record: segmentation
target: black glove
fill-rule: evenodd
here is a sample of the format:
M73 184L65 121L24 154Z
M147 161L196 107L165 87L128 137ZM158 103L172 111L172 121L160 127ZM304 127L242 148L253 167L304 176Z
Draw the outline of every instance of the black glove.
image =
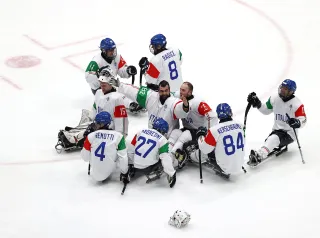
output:
M139 104L135 102L131 102L129 106L129 111L132 113L137 113L139 112L144 108L139 105Z
M147 57L142 57L139 62L139 66L141 69L143 74L146 72L149 66L149 62Z
M174 186L176 182L176 171L172 177L171 177L168 175L167 177L170 188L174 187Z
M128 184L130 181L130 177L128 172L125 174L121 173L120 176L120 182L121 180L124 184Z
M87 136L91 133L95 131L95 123L94 122L90 124L87 128L83 135L83 136L85 140Z
M299 119L293 118L291 118L287 120L287 124L288 123L290 127L295 128L300 128L301 124Z
M135 66L130 65L130 66L127 67L126 72L130 75L136 75L137 74L137 70Z
M207 132L207 128L205 127L201 127L203 126L199 127L196 133L196 139L199 140L197 139L201 136L206 136Z
M257 97L255 92L253 92L249 94L247 98L247 102L251 104L254 108L260 108L261 106L261 102L258 97Z

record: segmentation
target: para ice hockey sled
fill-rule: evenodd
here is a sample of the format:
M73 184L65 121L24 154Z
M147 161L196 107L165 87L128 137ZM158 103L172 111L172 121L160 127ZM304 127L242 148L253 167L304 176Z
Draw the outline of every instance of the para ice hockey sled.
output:
M270 152L266 158L261 160L256 160L258 161L254 162L250 159L250 156L252 156L252 153L249 157L249 162L248 160L247 165L251 167L252 168L254 168L264 163L274 156L276 156L277 157L283 153L284 153L288 151L288 145L286 146L276 148L271 152Z

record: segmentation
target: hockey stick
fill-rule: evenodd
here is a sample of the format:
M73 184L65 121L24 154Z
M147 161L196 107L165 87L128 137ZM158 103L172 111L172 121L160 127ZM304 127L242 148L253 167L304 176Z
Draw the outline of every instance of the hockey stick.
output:
M139 75L140 79L139 77L140 88L142 85L142 68L140 68L140 73Z
M305 164L305 162L303 156L302 151L298 138L295 128L292 128L294 132L297 142L301 157L302 163ZM286 112L286 116L288 117L289 120L291 118L289 116Z
M201 155L201 151L199 147L199 162L200 176L200 183L203 183L202 168Z
M125 189L126 191L127 183L124 183L123 189L122 190L121 195L124 195Z
M88 167L88 175L90 175L90 172L91 166L89 162Z
M246 129L247 116L249 111L251 107L251 103L248 103L248 104L245 110L244 123L244 128L243 126L244 134Z
M135 79L135 75L132 75L132 85L134 85Z

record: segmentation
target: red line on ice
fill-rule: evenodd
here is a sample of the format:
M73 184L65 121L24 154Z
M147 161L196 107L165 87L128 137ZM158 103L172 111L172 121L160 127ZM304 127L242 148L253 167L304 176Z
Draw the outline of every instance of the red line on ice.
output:
M2 80L13 87L18 90L22 90L22 88L16 84L10 79L4 76L0 75L0 79Z

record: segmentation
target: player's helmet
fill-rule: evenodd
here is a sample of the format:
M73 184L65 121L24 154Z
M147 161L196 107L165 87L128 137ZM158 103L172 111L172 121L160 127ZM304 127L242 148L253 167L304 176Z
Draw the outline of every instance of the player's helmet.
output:
M220 120L222 119L231 118L232 116L232 111L230 106L226 103L222 103L217 106L216 111L217 115Z
M289 97L293 94L295 93L297 87L295 81L288 79L287 79L283 81L279 87L278 93L279 93L280 98L285 99Z
M153 129L154 129L161 133L162 134L166 134L168 132L169 128L169 126L167 122L162 118L157 118L153 123Z
M112 69L110 68L112 67L105 67L100 71L98 80L101 82L104 82L114 86L115 84L116 86L116 81L117 81L116 77Z
M104 57L108 60L114 60L117 55L117 50L115 42L110 38L104 38L100 43L100 48Z
M166 38L163 34L158 34L154 36L151 39L149 48L151 53L155 55L160 52L165 48L167 43Z
M112 118L109 112L103 111L99 113L98 113L95 118L95 123L97 124L101 124L105 126L103 127L107 127L111 124Z
M190 214L187 213L187 212L180 210L176 210L172 217L170 217L169 224L178 228L181 228L187 225L189 222L191 218Z

